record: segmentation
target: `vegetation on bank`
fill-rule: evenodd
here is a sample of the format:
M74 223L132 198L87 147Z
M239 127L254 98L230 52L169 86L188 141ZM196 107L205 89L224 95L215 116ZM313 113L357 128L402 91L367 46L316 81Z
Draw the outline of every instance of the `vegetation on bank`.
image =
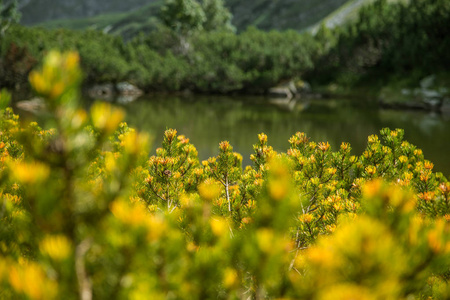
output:
M16 26L9 29L6 37L0 41L3 55L0 76L6 87L13 87L18 82L25 84L29 72L49 49L75 49L80 52L82 68L85 74L85 82L90 84L128 80L146 91L178 91L187 89L197 92L225 93L235 91L261 93L282 81L300 76L301 72L313 66L311 55L318 46L311 35L300 35L293 31L281 33L275 31L268 33L252 28L238 35L230 32L202 32L189 37L190 47L182 46L179 37L170 30L162 29L124 43L121 38L94 31L49 30Z
M386 84L392 81L412 86L418 86L420 80L432 74L437 75L445 80L442 85L450 86L448 71L450 67L450 39L446 38L450 35L450 28L446 24L450 24L450 3L445 0L415 0L404 2L390 3L386 0L379 0L361 8L357 20L346 25L330 30L325 27L321 27L316 37L324 44L328 45L329 51L316 62L314 70L307 77L320 83L326 83L334 81L346 86L370 83Z
M450 297L450 183L442 174L433 172L433 164L425 159L422 151L404 140L402 130L383 129L380 136L369 136L367 148L361 156L351 156L351 145L344 143L334 152L327 142L315 143L303 133L297 133L289 140L290 148L284 154L273 151L265 134L259 134L251 158L253 165L241 170L242 158L227 141L220 142L218 155L202 162L198 160L196 147L174 129L166 130L161 148L148 158L148 138L122 123L124 112L106 103L95 103L89 113L79 107L78 96L81 74L76 53L50 52L40 69L31 72L29 78L35 92L45 99L47 110L42 124L20 124L19 118L8 108L9 94L1 91L0 149L0 298L51 299L134 298L177 299L208 298L235 299L245 297L253 299L280 298L313 299L401 299L418 298L444 299Z
M289 80L305 79L317 85L329 85L350 88L375 84L377 91L384 85L394 82L400 86L417 86L421 78L435 73L441 86L448 86L449 57L449 28L445 25L450 23L450 3L444 0L419 0L391 3L384 0L378 0L362 9L357 20L332 30L322 26L314 37L309 33L266 31L250 28L238 34L234 33L230 21L231 16L220 0L201 1L201 5L193 0L165 1L160 14L160 24L148 34L141 34L126 42L119 37L92 30L78 31L59 29L28 28L16 25L10 27L0 42L0 80L5 87L24 86L29 72L50 49L77 50L80 54L86 84L110 82L114 83L126 80L137 85L146 92L157 91L175 92L185 90L204 93L264 93L271 87Z

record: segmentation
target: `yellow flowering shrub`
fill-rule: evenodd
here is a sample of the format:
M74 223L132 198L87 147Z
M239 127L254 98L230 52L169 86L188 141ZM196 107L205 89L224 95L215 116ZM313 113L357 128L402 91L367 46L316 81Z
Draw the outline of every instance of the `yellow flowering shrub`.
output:
M355 219L343 218L333 235L320 238L317 243L306 251L301 259L297 259L294 264L300 273L308 272L308 276L293 276L292 281L303 281L297 285L299 295L307 295L308 299L329 299L334 291L347 297L359 291L369 299L406 299L412 295L425 295L430 286L426 279L433 274L445 274L448 270L448 256L450 252L450 224L441 219L434 220L422 217L416 210L414 197L396 186L377 180L367 184L364 188L362 203L364 212Z
M165 130L162 148L158 148L156 156L149 157L148 166L148 171L147 176L144 180L144 186L141 186L141 196L148 205L157 204L162 208L172 211L180 205L180 197L185 191L189 191L199 182L202 177L202 172L194 172L199 168L198 154L196 149L185 136L181 135L177 136L177 131L174 129Z
M48 112L42 124L21 125L11 109L5 107L10 97L2 90L0 97L0 299L271 299L446 299L450 297L450 183L442 174L433 172L434 165L425 159L421 150L403 140L403 131L386 129L368 138L367 149L359 156L351 155L351 145L344 143L334 152L328 142L314 143L303 133L297 133L289 140L290 148L284 153L275 153L264 133L259 134L251 158L253 165L242 169L242 158L227 141L220 143L218 155L200 163L194 146L174 129L165 130L163 143L153 156L148 156L148 136L121 123L124 114L120 109L105 103L95 103L88 112L79 107L77 95L81 75L76 54L51 52L40 69L30 73L30 82L37 93L45 99Z

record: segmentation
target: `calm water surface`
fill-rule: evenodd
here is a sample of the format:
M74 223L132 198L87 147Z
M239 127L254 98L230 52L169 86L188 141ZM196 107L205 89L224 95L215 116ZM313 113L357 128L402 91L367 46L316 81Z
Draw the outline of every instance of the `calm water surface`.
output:
M367 137L372 134L377 134L384 127L405 129L405 139L423 150L426 158L435 164L435 170L450 176L450 115L435 114L419 111L405 111L385 110L364 105L365 101L345 100L315 100L284 103L281 101L269 103L264 98L232 98L213 96L197 96L188 98L155 96L140 99L134 102L123 105L127 112L127 121L130 126L150 133L154 138L152 154L161 143L163 133L166 128L175 128L179 133L187 136L196 147L202 160L218 154L218 145L220 141L229 140L235 150L244 156L244 165L251 164L249 157L253 152L252 146L257 140L257 134L263 132L268 135L268 142L276 150L285 152L289 147L288 139L298 131L305 132L314 142L329 141L335 151L342 142L350 142L354 155L360 155L367 144Z

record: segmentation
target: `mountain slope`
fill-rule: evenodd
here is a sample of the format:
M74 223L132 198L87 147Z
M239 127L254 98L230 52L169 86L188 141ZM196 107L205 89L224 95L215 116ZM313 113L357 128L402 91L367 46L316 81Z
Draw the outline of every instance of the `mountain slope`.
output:
M38 24L50 28L56 28L61 27L75 29L93 28L116 34L127 36L133 35L141 31L148 31L156 26L156 16L164 0L130 0L125 2L102 0L69 0L49 6L53 0L25 0L29 3L22 8L23 24ZM243 0L225 0L227 6L233 14L233 24L241 31L250 26L255 26L264 30L270 30L275 29L280 30L293 29L299 31L314 27L324 19L329 27L341 24L356 14L357 10L364 4L375 0Z
M140 32L147 32L155 28L156 28L158 22L156 18L161 6L162 0L156 0L130 12L106 13L91 17L87 17L74 19L59 19L47 21L37 25L52 29L60 28L77 29L87 29L87 28L99 30L109 33L125 36L132 36Z
M22 18L22 23L26 25L38 24L50 20L70 18L68 19L91 17L106 13L119 12L127 12L141 7L144 5L155 1L153 0L129 0L125 1L119 0L65 0L61 1L49 0L23 0L19 2Z
M349 0L304 0L300 1L296 0L255 0L251 1L233 0L228 0L227 4L234 16L233 22L237 28L244 29L248 26L254 26L265 30L276 29L280 30L289 29L302 30L311 26L318 22L347 2Z
M352 0L347 2L322 20L326 25L327 27L331 28L342 25L350 20L356 19L358 15L359 10L365 5L375 2L377 0ZM387 2L401 2L408 3L410 0L387 0Z

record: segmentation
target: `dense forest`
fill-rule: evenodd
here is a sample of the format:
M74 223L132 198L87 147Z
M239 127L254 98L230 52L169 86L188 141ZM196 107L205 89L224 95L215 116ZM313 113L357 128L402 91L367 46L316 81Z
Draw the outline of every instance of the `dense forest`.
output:
M435 74L438 82L448 83L449 57L449 34L450 4L444 0L421 0L391 3L381 0L376 1L360 10L358 18L346 25L330 29L323 25L316 34L287 31L264 31L251 27L237 34L231 22L232 17L221 1L205 1L201 4L192 1L168 1L159 14L159 24L156 29L146 34L139 34L126 42L120 37L93 30L77 30L32 28L11 24L1 40L0 80L9 88L26 85L28 73L50 49L77 50L80 54L86 83L118 82L126 80L137 85L146 92L159 91L181 91L186 90L205 93L265 93L269 88L286 81L308 80L322 87L334 82L345 88L376 82L378 87L395 82L408 86L417 85L421 78ZM184 12L184 16L177 13Z

